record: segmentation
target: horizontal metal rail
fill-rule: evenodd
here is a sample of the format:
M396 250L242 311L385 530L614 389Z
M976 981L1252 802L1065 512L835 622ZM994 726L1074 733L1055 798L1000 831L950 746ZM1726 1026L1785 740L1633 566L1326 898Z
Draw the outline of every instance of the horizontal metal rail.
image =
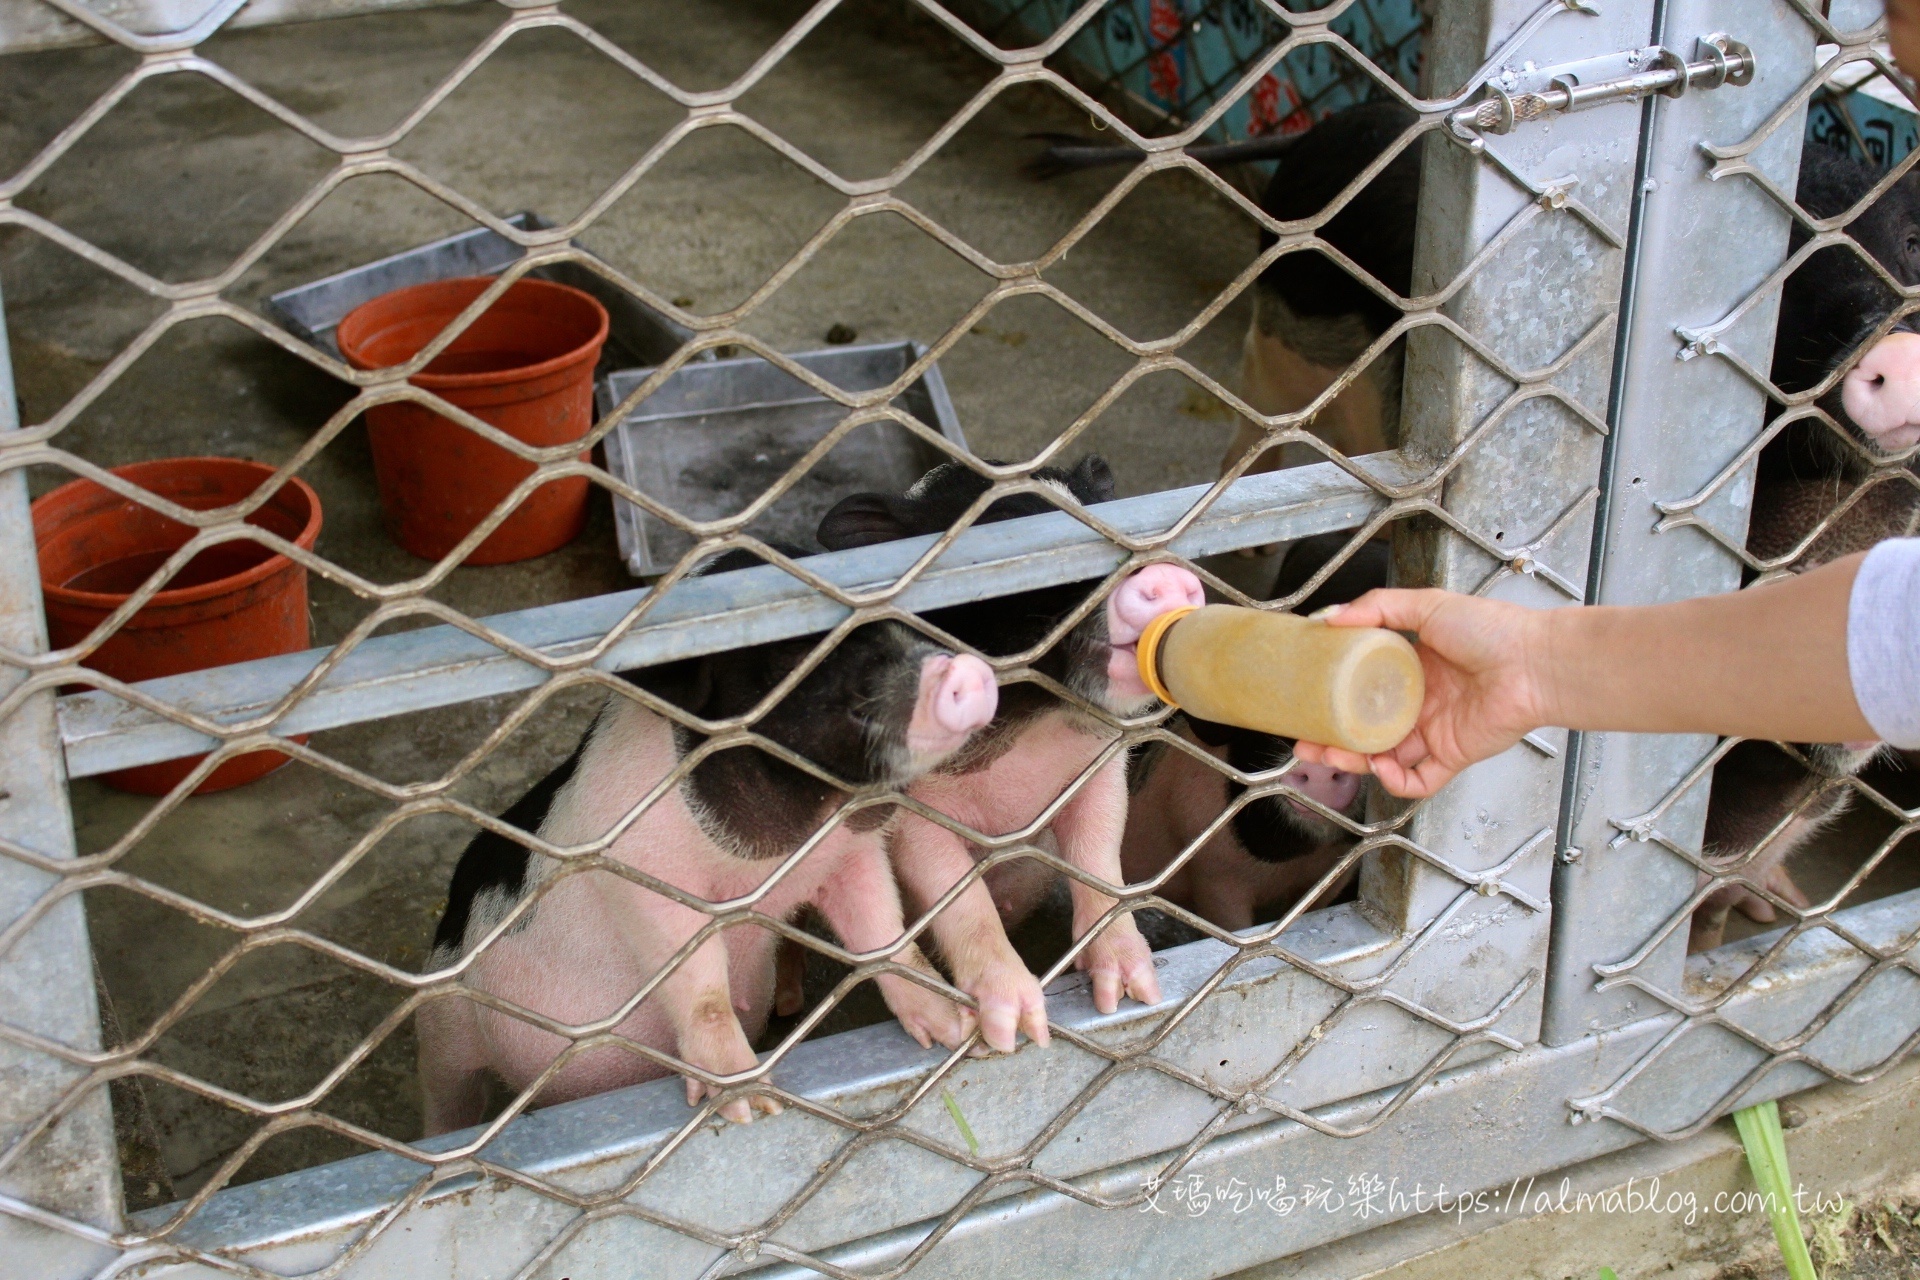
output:
M366 639L270 727L275 735L291 736L533 688L547 680L547 671L456 626L443 625ZM594 663L602 670L625 670L751 644L826 632L853 612L773 565L678 581L646 618ZM896 599L900 608L920 611L1049 585L1101 577L1126 560L1126 552L1068 513L1060 512L973 527ZM1169 545L1170 551L1190 558L1359 526L1388 503L1381 492L1333 463L1241 477ZM207 751L218 739L106 691L62 697L58 713L70 776L81 777ZM225 725L266 715L333 652L321 648L144 682L136 688L182 713ZM638 589L483 618L480 625L557 662L601 643L648 592ZM936 541L932 536L809 557L808 568L848 590L871 590L895 581ZM1200 485L1095 505L1090 512L1130 538L1147 539L1175 527L1210 488ZM1405 489L1425 473L1393 453L1357 459L1356 465L1384 488Z
M889 1187L887 1196L848 1196L840 1180L817 1189L774 1235L795 1248L819 1249L942 1214L999 1165L1029 1166L1044 1179L1071 1179L1290 1114L1301 1116L1357 1093L1414 1092L1444 1069L1521 1046L1506 1033L1515 993L1485 979L1449 987L1445 999L1471 1005L1471 1018L1452 1024L1412 998L1428 966L1469 974L1489 926L1521 905L1499 892L1485 896L1463 885L1444 921L1416 936L1395 937L1354 904L1309 914L1279 937L1297 965L1269 954L1234 960L1234 948L1210 939L1157 954L1163 1003L1099 1015L1081 974L1064 977L1048 990L1055 1046L961 1063L929 1094L921 1087L948 1054L919 1048L892 1022L796 1045L772 1072L771 1083L810 1104L745 1129L682 1135L689 1114L680 1082L666 1079L526 1115L490 1134L482 1127L413 1144L448 1161L464 1156L571 1188L617 1188L677 1146L707 1173L643 1180L634 1200L692 1228L691 1234L655 1222L645 1251L658 1274L692 1274L713 1257L712 1240L793 1198L836 1152L861 1168L855 1185ZM386 1153L218 1192L169 1239L175 1244L242 1255L275 1270L306 1269L315 1223L333 1224L327 1251L376 1223L428 1173L426 1162ZM467 1221L461 1231L552 1234L532 1206L552 1203L534 1192L464 1175L458 1162L416 1205L413 1229L464 1215L469 1194L525 1201ZM857 1155L839 1148L892 1116L926 1142L868 1141ZM752 1192L729 1194L707 1179L747 1168L774 1171ZM1104 1071L1107 1085L1067 1116L1060 1109ZM977 1151L957 1131L943 1093L963 1109ZM160 1208L139 1217L137 1227L158 1230L179 1210ZM1155 1038L1155 1069L1140 1059L1110 1061ZM1271 1105L1237 1110L1233 1096L1252 1088ZM1016 1194L1030 1184L1001 1178L987 1198ZM1267 1081L1286 1056L1278 1046L1298 1046L1289 1069ZM1358 1127L1386 1121L1395 1108L1377 1107ZM843 1126L810 1111L831 1109L853 1121Z
M511 1269L547 1248L578 1272L610 1248L645 1256L655 1274L696 1274L728 1254L772 1262L804 1252L865 1273L899 1264L949 1206L993 1180L913 1274L967 1276L1006 1265L1012 1274L1219 1275L1409 1214L1416 1180L1430 1201L1441 1177L1450 1195L1498 1185L1635 1144L1643 1135L1608 1119L1581 1123L1567 1101L1604 1089L1676 1029L1677 1015L1653 1018L1564 1047L1532 1046L1474 1061L1462 1052L1412 1095L1397 1085L1422 1075L1446 1037L1383 1002L1351 1004L1314 1049L1268 1088L1305 1112L1280 1120L1257 1103L1216 1123L1222 1099L1278 1064L1274 1053L1341 1002L1341 991L1278 959L1248 960L1154 1051L1170 1069L1122 1072L1027 1161L1011 1160L1105 1064L1097 1046L1130 1043L1203 988L1231 953L1222 942L1205 941L1159 953L1164 1005L1098 1016L1076 975L1050 994L1057 1044L967 1063L943 1079L944 1093L914 1094L944 1055L919 1049L892 1022L799 1045L772 1074L776 1085L867 1126L903 1107L917 1141L870 1142L858 1156L862 1186L888 1186L888 1196L817 1195L763 1241L734 1234L791 1195L852 1136L849 1129L795 1107L772 1121L704 1130L677 1150L670 1184L653 1178L583 1215L524 1186L459 1170L409 1203L426 1165L394 1154L371 1155L218 1192L169 1239L176 1248L211 1251L283 1274L336 1265L340 1280L387 1274L404 1252L409 1277L457 1277L460 1258L487 1255ZM1736 1089L1747 1103L1800 1090L1828 1078L1819 1068L1870 1076L1884 1067L1920 1020L1901 975L1885 971L1859 991L1851 1009L1769 1070L1755 1073L1765 1055L1708 1026L1688 1034L1699 1043L1642 1103L1656 1123L1711 1113ZM617 1190L664 1153L687 1117L681 1082L662 1080L535 1112L504 1127L475 1152L481 1163L574 1188ZM1792 942L1773 971L1726 1005L1724 1020L1768 1039L1788 1040L1870 967L1866 955L1818 928ZM1351 983L1392 968L1403 949L1349 905L1304 916L1281 938L1292 952ZM1920 890L1836 913L1836 922L1878 946L1920 929ZM1777 937L1766 934L1690 961L1690 980L1723 980ZM1466 903L1423 964L1472 951L1473 918L1503 909L1498 898ZM1353 1190L1397 1177L1404 1203L1377 1202L1362 1220ZM461 1153L485 1135L476 1129L417 1144L422 1152ZM163 1207L136 1216L137 1228L160 1229L175 1212ZM971 1152L946 1104L952 1095L980 1149ZM1297 1199L1328 1181L1336 1198L1325 1206ZM1209 1210L1174 1189L1197 1186L1221 1202ZM1063 1228L1070 1217L1105 1211L1094 1229ZM1281 1176L1294 1207L1267 1202ZM200 1271L154 1267L156 1280ZM781 1266L767 1280L814 1274ZM1119 1214L1080 1199L1133 1205ZM1073 1259L1054 1257L1060 1241L1072 1242Z
M1406 1103L1391 1125L1367 1127L1392 1094L1360 1096L1315 1111L1317 1127L1286 1120L1247 1124L1211 1143L1173 1173L1160 1155L1071 1180L1082 1197L1014 1184L1021 1194L983 1203L958 1222L914 1270L915 1280L984 1275L1094 1274L1152 1279L1217 1276L1433 1209L1440 1180L1449 1197L1492 1187L1512 1197L1516 1182L1641 1142L1632 1127L1583 1116L1578 1104L1672 1037L1680 1019L1669 1014L1562 1047L1534 1046L1451 1069ZM1895 1064L1920 1025L1907 975L1881 969L1839 1021L1829 1024L1797 1052L1762 1073L1755 1066L1765 1055L1708 1026L1693 1028L1675 1048L1678 1061L1634 1101L1642 1119L1674 1123L1720 1110L1727 1094L1752 1077L1739 1102L1747 1105L1826 1083L1829 1077L1799 1055L1836 1070L1873 1076ZM1725 1020L1754 1036L1784 1042L1825 1015L1836 996L1867 974L1871 961L1832 933L1815 929L1790 943L1778 967L1728 1004ZM1836 921L1877 945L1894 946L1920 928L1920 891L1836 913ZM820 1256L855 1273L873 1274L897 1265L926 1241L933 1226L924 1222L846 1245ZM1722 984L1768 950L1778 931L1692 958L1687 976L1695 984ZM798 1264L753 1271L756 1280L803 1280L819 1272ZM1095 1206L1130 1198L1140 1200L1130 1213ZM1508 1199L1507 1211L1518 1217L1532 1209ZM1432 1153L1445 1149L1451 1159L1436 1167Z

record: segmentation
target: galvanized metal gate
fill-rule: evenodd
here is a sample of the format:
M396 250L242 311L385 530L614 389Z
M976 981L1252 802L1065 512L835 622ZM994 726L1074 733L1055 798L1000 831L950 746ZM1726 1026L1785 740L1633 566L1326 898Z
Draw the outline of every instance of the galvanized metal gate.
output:
M883 418L950 448L894 398L1000 300L1047 296L1128 354L1128 372L1047 451L990 473L1014 492L1133 381L1173 368L1250 417L1241 393L1184 359L1181 348L1280 254L1313 245L1328 216L1278 225L1229 184L1180 152L1287 55L1319 42L1363 62L1338 27L1349 6L1264 10L1285 33L1205 115L1148 138L1048 61L1104 8L1090 0L1039 45L1006 48L933 0L917 7L997 69L976 100L884 178L850 182L735 107L836 5L822 0L732 85L689 93L558 8L520 5L402 124L381 137L338 138L195 50L211 32L259 7L223 0L199 16L156 5L14 0L0 15L12 48L87 31L138 53L135 68L0 186L0 223L43 237L155 299L159 312L135 345L50 418L22 424L0 394L0 658L0 1260L7 1276L287 1276L890 1275L1219 1275L1403 1217L1432 1202L1654 1139L1686 1136L1749 1101L1886 1071L1920 1036L1913 960L1920 894L1852 902L1859 879L1775 933L1688 959L1686 921L1714 875L1699 846L1716 743L1698 738L1540 734L1416 807L1378 800L1357 832L1361 900L1160 952L1163 1003L1099 1016L1065 960L1048 976L1055 1044L992 1059L917 1050L891 1024L777 1047L748 1079L790 1103L780 1119L737 1129L688 1110L673 1080L530 1113L523 1098L481 1130L412 1142L354 1128L317 1105L379 1036L459 975L408 971L299 930L290 911L250 916L192 901L121 866L141 831L77 858L66 780L214 748L204 768L271 740L346 786L385 790L396 816L468 812L442 782L399 789L355 773L290 736L509 692L607 685L616 670L1027 589L1344 529L1361 542L1391 526L1399 577L1541 606L1670 600L1739 586L1744 544L1806 102L1843 65L1872 58L1879 14L1792 0L1733 6L1694 0L1494 0L1437 7L1421 100L1375 72L1376 95L1407 99L1421 120L1395 147L1427 147L1414 291L1399 321L1315 408L1406 339L1404 446L1395 453L1326 461L994 526L689 581L693 552L653 588L528 611L375 636L381 622L418 613L451 563L401 585L353 584L374 607L335 648L130 687L93 675L94 693L63 694L100 640L161 585L156 579L85 645L46 650L24 468L52 462L150 505L154 499L63 448L62 430L173 324L224 315L359 389L279 475L287 478L371 404L423 396L390 371L357 373L221 294L335 185L366 171L397 174L527 250L501 277L574 260L684 325L694 335L598 431L703 351L744 345L847 408L844 431ZM141 1056L162 1025L103 1048L81 895L106 885L148 896L237 934L231 954L292 941L412 993L395 1016L306 1096L271 1103L237 1095ZM334 155L331 171L226 272L186 283L158 280L16 200L143 80L179 74L211 78ZM685 108L685 119L574 222L545 229L510 223L392 153L394 145L513 33L533 26L570 31ZM697 316L574 249L570 240L687 135L721 123L741 127L845 197L844 209L760 290L730 312ZM853 395L761 345L740 324L850 222L890 210L993 278L987 296L887 388ZM897 193L994 93L1045 82L1147 155L1048 252L1029 262L994 262ZM1280 238L1184 329L1156 342L1130 338L1046 276L1148 174L1182 166ZM187 1201L124 1214L107 1085L132 1074L199 1091L259 1120L257 1136ZM261 1182L224 1185L261 1141L298 1124L334 1128L378 1153ZM597 481L695 537L700 554L744 544L745 517L698 524L601 475ZM212 541L253 536L322 574L342 571L223 512L166 511ZM1557 114L1555 76L1640 83ZM573 445L541 452L491 435L552 475L582 471ZM1913 828L1899 806L1847 781L1894 821L1876 864ZM1273 439L1310 442L1309 410L1268 420ZM1254 797L1286 788L1285 773L1243 777ZM1125 726L1128 742L1165 735L1153 718ZM969 1128L957 1130L946 1103L962 1087ZM1053 860L1027 838L984 843ZM1153 905L1151 882L1125 888L1128 905ZM876 971L893 953L842 957ZM1808 415L1814 395L1772 395Z

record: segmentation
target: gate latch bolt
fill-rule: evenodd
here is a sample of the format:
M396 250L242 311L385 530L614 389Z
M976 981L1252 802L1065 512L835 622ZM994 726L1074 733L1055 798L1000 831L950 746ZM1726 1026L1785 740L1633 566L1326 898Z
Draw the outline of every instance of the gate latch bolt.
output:
M1446 118L1448 131L1475 152L1484 148L1483 134L1507 134L1518 124L1551 114L1577 111L1610 103L1639 100L1656 93L1677 99L1691 88L1706 90L1728 85L1743 86L1752 81L1757 64L1751 49L1724 33L1713 33L1697 41L1694 60L1689 61L1667 47L1653 46L1626 54L1628 65L1641 68L1631 74L1582 84L1576 74L1544 70L1550 86L1540 91L1515 94L1493 77L1486 84L1487 98L1456 110Z

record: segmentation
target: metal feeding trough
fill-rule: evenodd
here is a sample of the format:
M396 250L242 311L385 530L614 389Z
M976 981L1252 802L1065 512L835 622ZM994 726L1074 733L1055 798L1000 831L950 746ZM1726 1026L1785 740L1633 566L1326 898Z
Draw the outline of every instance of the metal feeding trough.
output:
M612 474L692 520L714 520L737 514L763 493L846 416L846 409L762 358L752 357L690 364L673 373L605 438L606 464ZM747 528L759 538L813 549L819 521L834 504L857 491L901 491L946 455L897 423L882 420L855 428ZM850 392L883 387L896 379L927 350L912 341L840 347L794 354L793 361ZM666 572L694 542L690 536L630 503L614 500L620 552L631 572L642 577ZM965 438L937 366L931 366L894 403L964 450ZM598 412L606 416L653 371L626 368L599 380Z
M334 331L341 320L358 305L399 288L441 279L498 273L524 256L525 248L485 227L442 239L272 295L265 306L272 319L294 334L338 357ZM563 262L536 268L528 274L581 289L598 299L609 311L611 329L598 366L601 371L661 363L693 334L578 262ZM534 212L520 212L504 220L518 230L539 230L552 225Z

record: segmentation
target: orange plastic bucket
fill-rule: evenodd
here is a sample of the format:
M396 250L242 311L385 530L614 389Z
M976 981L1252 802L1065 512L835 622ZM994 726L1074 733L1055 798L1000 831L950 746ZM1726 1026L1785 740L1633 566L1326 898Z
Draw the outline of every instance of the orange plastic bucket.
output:
M411 381L529 445L550 446L582 438L592 425L593 371L609 329L608 313L596 299L579 290L541 280L520 279ZM382 504L395 539L412 554L435 561L445 556L535 469L531 464L424 406L401 401L374 407L365 414ZM409 286L374 299L349 312L336 329L337 342L348 363L361 370L391 367L415 356L492 282L488 277L468 277ZM467 556L465 564L484 565L524 560L556 550L577 536L584 522L590 485L586 477L567 477L540 486Z
M237 539L200 552L86 660L92 669L129 683L302 650L309 646L307 575L304 567L256 542ZM31 506L50 641L56 649L83 641L196 531L85 478L69 483L37 499ZM113 474L186 508L208 511L243 501L274 475L275 468L239 458L173 458L115 468ZM304 548L313 548L323 521L318 496L305 482L292 477L247 521ZM164 794L186 777L203 756L130 768L103 776L109 785L143 794ZM216 768L194 794L223 790L263 777L288 759L278 751L262 750L235 757Z

